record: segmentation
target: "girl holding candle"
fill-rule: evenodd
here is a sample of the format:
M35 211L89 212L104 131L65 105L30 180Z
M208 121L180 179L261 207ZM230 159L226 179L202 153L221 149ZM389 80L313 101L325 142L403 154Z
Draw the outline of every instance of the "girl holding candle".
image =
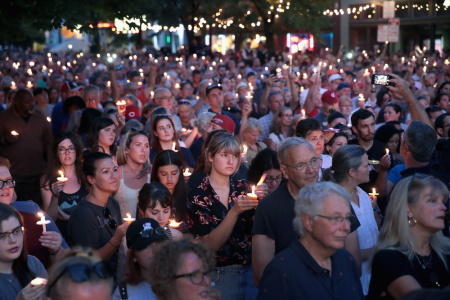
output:
M116 137L116 127L113 121L109 118L104 118L102 117L95 120L91 126L88 134L87 141L87 145L89 149L93 152L102 152L112 156L115 161L116 150L117 152Z
M140 218L151 218L157 221L159 225L165 230L167 236L171 239L177 240L182 238L183 236L181 232L175 228L170 227L169 222L173 216L174 204L174 200L172 195L168 189L162 183L154 182L150 184L146 183L140 191L138 197L138 206Z
M94 249L98 254L102 260L109 261L115 274L118 261L118 249L129 225L129 222L123 223L119 204L116 200L110 197L113 193L117 192L119 183L117 166L110 155L100 152L93 152L85 157L83 164L83 171L91 191L85 198L81 200L78 206L71 215L68 225L68 234L71 244Z
M152 163L155 158L156 154L163 150L172 150L178 153L181 158L183 162L183 167L189 167L194 168L196 164L190 152L187 148L180 146L179 142L173 121L171 115L161 114L157 114L152 116L150 132L151 136L151 146L150 159Z
M41 180L41 191L44 208L48 215L55 220L63 236L66 237L67 223L72 212L80 201L87 195L87 188L82 168L81 156L82 152L82 143L78 136L71 132L63 132L56 137L53 144L51 160L48 170ZM57 177L58 172L62 172L68 181L60 181Z
M381 222L381 213L377 205L376 197L372 200L370 196L357 185L369 182L370 166L368 162L368 157L365 150L361 147L356 145L346 145L337 149L333 156L332 167L328 169L324 172L324 179L333 181L345 188L351 194L351 205L361 225L357 230L358 237L362 271L361 280L364 294L367 295L370 278L370 270L368 267L368 260L377 241L378 235L378 227Z
M144 130L139 131L132 129L126 133L120 143L117 155L117 161L119 166L118 170L120 183L119 188L113 197L119 202L121 209L121 213L124 217L128 212L133 218L136 217L137 205L137 195L144 184L150 182L150 168L149 155L150 149L148 135Z
M46 278L47 274L45 269L41 262L35 257L27 254L27 250L24 238L24 223L19 213L11 206L0 202L0 284L1 298L6 300L23 299L31 299L36 300L41 299L45 292L45 285L37 285L33 286L30 282L36 277L41 277Z
M163 150L156 155L153 165L151 180L153 182L158 182L164 185L168 189L174 200L175 216L177 221L182 221L186 220L186 207L187 191L182 167L182 162L178 154L171 150Z
M253 284L253 274L251 268L251 232L255 210L258 204L258 200L246 195L245 184L231 177L237 170L241 160L240 146L235 137L227 132L220 131L213 136L204 154L206 158L206 170L207 175L200 184L191 190L188 197L188 224L189 230L196 238L200 239L211 249L216 252L216 259L220 275L220 277L215 286L220 290L223 299L255 298L257 291ZM261 199L268 189L265 184L257 187L256 192Z

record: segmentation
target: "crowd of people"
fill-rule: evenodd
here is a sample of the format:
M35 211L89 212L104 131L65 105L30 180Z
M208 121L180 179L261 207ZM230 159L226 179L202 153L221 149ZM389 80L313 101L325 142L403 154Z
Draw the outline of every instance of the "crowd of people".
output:
M14 51L1 55L0 69L0 299L179 299L416 299L425 293L447 295L450 284L450 243L447 216L450 181L449 137L450 117L450 54L416 49L409 54L357 51L350 60L340 49L333 54L327 47L315 52L277 52L271 56L262 44L236 53L189 53L185 47L173 55L149 50L118 54L55 53Z

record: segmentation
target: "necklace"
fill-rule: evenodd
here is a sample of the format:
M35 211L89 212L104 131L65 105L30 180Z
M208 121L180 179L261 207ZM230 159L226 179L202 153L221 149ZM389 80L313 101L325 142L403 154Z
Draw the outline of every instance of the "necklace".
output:
M426 256L422 256L415 253L415 258L416 256L417 260L422 268L423 269L431 269L432 267L432 253L429 254L431 255Z

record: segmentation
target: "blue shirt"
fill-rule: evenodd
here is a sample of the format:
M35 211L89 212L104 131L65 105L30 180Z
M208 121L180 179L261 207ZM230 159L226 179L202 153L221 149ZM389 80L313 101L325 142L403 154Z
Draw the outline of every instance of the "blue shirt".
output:
M320 266L297 239L289 247L278 254L275 257L266 268L261 280L257 300L275 299L280 300L286 299L287 300L297 299L306 300L326 300L331 299L363 300L364 298L361 285L353 256L348 251L341 249L335 252L331 257L332 267L330 277L330 271Z

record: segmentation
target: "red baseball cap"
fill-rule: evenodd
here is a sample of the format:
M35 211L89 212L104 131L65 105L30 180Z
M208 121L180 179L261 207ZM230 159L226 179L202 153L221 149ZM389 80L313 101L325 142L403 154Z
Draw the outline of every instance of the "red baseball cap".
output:
M216 114L211 120L210 122L216 124L220 126L227 131L232 134L234 134L234 132L236 125L234 121L229 117L225 115L221 114Z
M324 102L330 105L331 105L335 104L339 102L339 99L334 91L330 90L327 90L327 91L323 93L321 98L322 102Z

